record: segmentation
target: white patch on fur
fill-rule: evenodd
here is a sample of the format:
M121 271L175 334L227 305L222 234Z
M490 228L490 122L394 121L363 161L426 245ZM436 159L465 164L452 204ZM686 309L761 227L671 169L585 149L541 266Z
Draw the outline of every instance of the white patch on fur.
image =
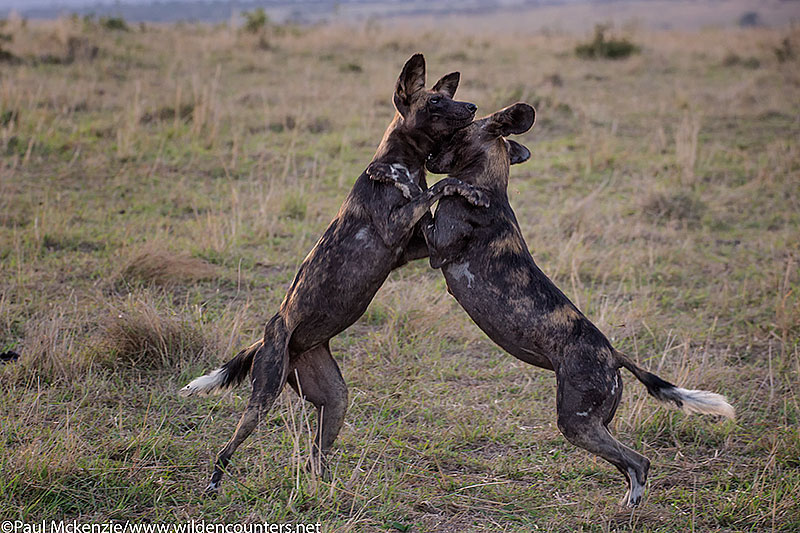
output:
M368 230L366 227L362 227L357 233L356 232L355 239L360 241L364 241L368 239Z
M610 393L610 395L613 395L616 391L617 389L619 376L616 374L615 373L614 380L614 381L612 389Z
M578 412L574 413L578 416L585 417L587 417L589 413L588 411L583 411L585 412Z
M409 184L400 182L399 181L395 181L394 186L402 192L403 196L407 199L411 199L412 197L411 190Z
M727 401L725 397L719 394L700 390L690 390L676 387L675 389L664 391L667 395L673 395L681 401L682 405L682 410L688 414L697 413L719 415L732 419L735 419L735 410Z
M220 368L208 374L195 379L179 391L179 395L186 397L196 394L205 395L218 391L225 377L222 369Z
M474 274L469 271L469 264L467 261L466 263L456 264L452 265L449 269L449 271L455 278L459 280L463 278L467 279L467 287L472 289L472 283L475 277Z
M638 482L635 470L627 468L630 479L631 486L628 493L627 504L628 507L636 507L641 501L642 496L644 492L644 486Z
M420 188L414 181L416 178L416 173L412 174L409 171L404 165L397 163L389 164L391 171L391 178L394 182L395 187L401 191L406 199L411 199L413 195L412 192L412 187L416 193L422 192Z
M410 181L410 174L408 170L405 166L398 163L390 164L392 171L392 179L397 180L403 178Z

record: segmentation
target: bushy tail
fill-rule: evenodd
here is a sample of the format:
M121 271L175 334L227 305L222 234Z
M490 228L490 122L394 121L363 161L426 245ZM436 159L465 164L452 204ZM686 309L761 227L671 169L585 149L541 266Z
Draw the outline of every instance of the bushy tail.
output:
M662 402L673 404L688 414L696 413L720 415L731 419L735 419L735 410L727 401L725 397L716 393L699 390L691 390L680 388L637 366L626 356L615 349L615 354L622 366L632 372L636 378L645 385L650 395Z
M241 351L232 359L219 368L210 373L195 379L179 391L180 395L185 397L196 394L205 395L221 391L241 383L250 371L254 357L263 345L263 339L256 342L249 347Z

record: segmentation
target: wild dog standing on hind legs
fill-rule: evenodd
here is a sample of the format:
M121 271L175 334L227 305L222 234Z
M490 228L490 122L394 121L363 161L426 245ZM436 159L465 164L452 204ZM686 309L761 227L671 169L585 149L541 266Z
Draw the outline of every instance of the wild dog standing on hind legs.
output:
M251 372L253 389L251 397L232 438L219 454L207 491L216 492L226 466L235 450L252 432L287 383L318 409L318 422L312 456L321 462L341 429L347 405L347 387L329 348L329 340L355 322L362 314L392 269L410 260L427 256L427 246L419 234L412 240L415 226L422 217L430 217L430 206L443 196L460 194L474 205L486 205L480 193L454 179L444 179L426 190L424 161L439 141L472 121L476 108L474 104L452 100L461 76L456 72L443 76L430 91L425 89L425 61L419 53L407 61L397 81L393 99L397 112L366 171L358 178L335 218L301 265L277 313L266 324L264 338L243 351L214 372L196 379L182 389L181 394L206 393L238 384Z
M475 322L491 339L521 361L556 372L558 427L569 441L612 463L627 479L629 488L623 502L632 507L641 500L649 468L648 459L614 439L607 428L620 402L622 390L619 368L623 367L632 372L656 399L679 407L688 413L708 413L734 418L734 410L720 394L679 388L640 368L613 347L607 339L572 303L536 265L523 238L507 195L509 165L526 161L531 156L527 148L503 137L528 131L533 126L535 111L528 104L515 104L456 132L427 163L428 170L460 179L486 194L490 206L485 209L474 209L457 198L443 198L437 206L432 223L424 227L432 267L442 269L449 291Z

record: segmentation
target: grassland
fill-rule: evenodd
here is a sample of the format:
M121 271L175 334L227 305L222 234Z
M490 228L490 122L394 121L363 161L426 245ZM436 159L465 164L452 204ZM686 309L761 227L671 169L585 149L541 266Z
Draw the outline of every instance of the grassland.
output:
M221 27L182 24L111 31L92 22L65 19L49 23L5 22L1 46L10 54L0 66L0 351L19 351L20 361L0 367L0 518L159 521L199 518L219 522L322 522L325 531L795 531L800 529L800 146L800 37L796 28L627 33L642 52L620 62L577 59L573 49L584 36L417 30L399 26L269 28L257 36ZM618 506L624 483L613 467L568 444L555 427L553 376L502 353L473 325L445 290L440 274L420 261L393 274L362 319L332 342L333 349L351 389L351 404L326 483L303 473L314 414L289 391L237 455L218 499L200 497L214 455L231 434L250 391L244 386L223 397L184 400L175 391L255 339L278 305L293 274L368 161L393 111L389 94L404 59L418 50L426 54L431 79L456 69L463 73L459 97L475 102L485 114L521 99L537 106L539 123L521 139L534 153L530 162L514 169L508 192L536 261L621 349L678 385L724 392L739 410L736 423L686 415L658 406L628 374L614 430L654 462L644 506L632 513Z

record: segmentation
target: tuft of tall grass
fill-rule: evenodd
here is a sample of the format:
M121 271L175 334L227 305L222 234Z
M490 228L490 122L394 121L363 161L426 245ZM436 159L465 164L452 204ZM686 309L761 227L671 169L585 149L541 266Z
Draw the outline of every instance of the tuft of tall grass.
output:
M12 374L16 374L17 381L35 381L40 378L50 383L61 379L68 381L77 377L88 367L89 361L80 345L79 323L81 318L75 316L75 311L58 307L45 314L39 314L32 317L25 326L25 334L20 357L17 363L10 365L5 370Z
M701 219L707 208L706 204L695 195L685 190L679 190L668 192L653 192L644 199L642 207L643 214L655 222L666 220L682 222L691 225L696 225Z
M97 361L104 365L115 367L119 364L140 369L156 369L175 366L182 362L195 360L205 354L214 344L204 331L197 317L184 312L179 312L165 305L163 301L146 292L131 294L123 301L109 307L95 348Z
M127 261L118 276L117 282L127 284L142 283L168 287L178 284L211 279L215 278L219 274L215 266L201 259L192 257L184 253L176 253L168 250L158 244L151 243L145 245Z

